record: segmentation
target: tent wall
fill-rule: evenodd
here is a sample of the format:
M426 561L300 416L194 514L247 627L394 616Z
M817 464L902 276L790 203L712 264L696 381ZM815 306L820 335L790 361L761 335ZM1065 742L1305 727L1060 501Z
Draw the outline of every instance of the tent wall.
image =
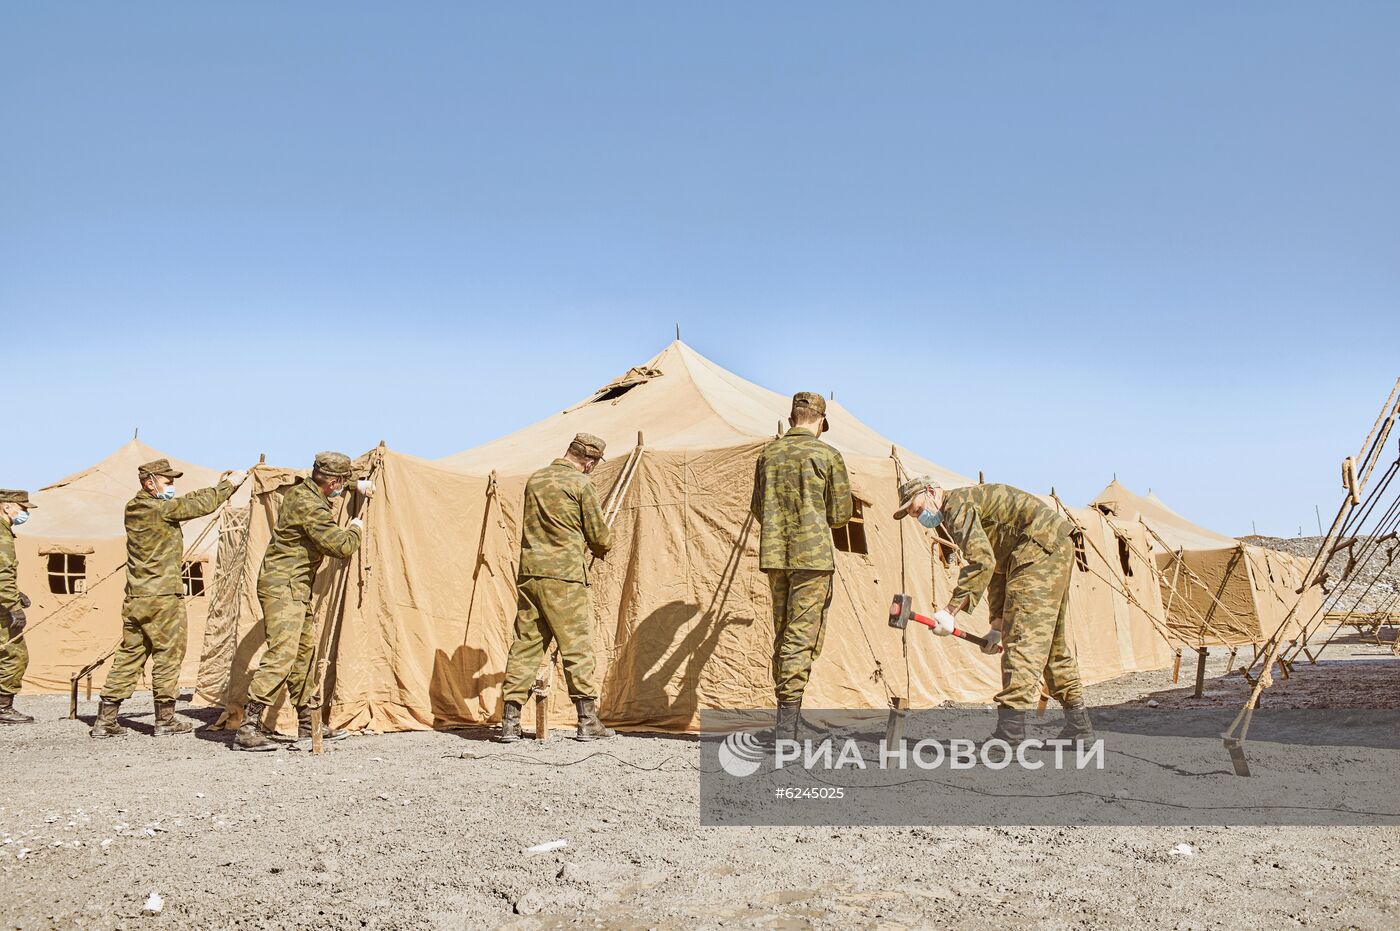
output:
M1277 629L1299 598L1298 591L1309 563L1297 556L1247 544L1191 523L1151 495L1140 497L1115 481L1096 497L1092 506L1109 515L1118 528L1135 522L1147 529L1161 574L1162 594L1172 638L1183 646L1235 646L1260 643ZM1285 635L1291 637L1320 605L1320 594L1315 587L1304 594Z
M125 589L126 537L82 541L35 538L20 532L16 537L19 588L32 598L29 632L24 636L30 650L30 663L24 678L23 691L42 693L69 692L71 676L115 646L121 638L121 611ZM213 589L215 564L212 553L204 556L205 594L184 599L189 621L189 650L181 670L180 686L192 686L197 679L198 645L202 640L209 599ZM50 552L73 553L85 556L87 592L79 594L56 594L50 591L48 567ZM108 661L92 673L93 689L101 689L111 665Z
M328 560L315 584L315 612L323 625L331 614L333 582L340 571L350 575L340 635L332 647L331 720L335 726L404 730L488 723L500 714L500 687L515 614L514 576L524 476L488 478L458 474L385 449L362 552L346 562ZM611 723L633 729L693 730L703 709L761 707L772 705L770 600L766 577L757 567L757 529L748 513L753 469L762 441L709 451L644 451L613 527L614 551L592 569L591 595L603 716ZM862 501L868 554L840 552L824 647L807 693L808 707L881 708L896 694L923 708L947 701L988 701L1000 685L999 660L915 626L903 634L886 623L891 595L904 590L926 609L948 598L956 569L939 562L927 534L910 521L893 521L897 485L893 461L848 456L854 494ZM1071 634L1089 682L1168 664L1171 655L1147 618L1120 593L1130 589L1153 611L1155 587L1101 559L1094 575L1076 568L1071 597ZM244 591L236 624L210 625L205 644L199 695L238 714L263 641L254 593L256 573L288 474L259 469L244 565ZM593 478L604 501L626 464L619 455L596 471ZM571 722L561 674L556 673L555 723ZM1113 532L1099 515L1080 515L1110 539ZM967 622L972 630L987 628L984 607Z

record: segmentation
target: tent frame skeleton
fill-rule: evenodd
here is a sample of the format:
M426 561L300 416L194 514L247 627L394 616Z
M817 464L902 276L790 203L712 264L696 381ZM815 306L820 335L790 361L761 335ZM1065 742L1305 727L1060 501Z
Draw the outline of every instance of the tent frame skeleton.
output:
M1238 776L1250 776L1250 771L1244 749L1250 723L1263 691L1272 685L1271 666L1278 661L1282 675L1287 676L1289 660L1280 653L1284 631L1297 613L1306 592L1315 584L1321 584L1327 564L1343 531L1356 536L1400 469L1400 453L1387 469L1373 493L1366 495L1369 480L1400 413L1400 380L1398 378L1356 457L1347 457L1342 464L1343 501L1300 586L1298 599L1265 643L1264 648L1251 664L1241 671L1252 684L1250 695L1221 738ZM1303 625L1300 641L1305 645L1319 617L1326 618L1325 601ZM1350 562L1335 592L1341 593L1361 560ZM1257 664L1262 668L1257 678L1250 678L1249 673ZM1398 500L1386 514L1397 512ZM1374 544L1379 535L1372 534L1368 544ZM1380 525L1385 526L1387 518L1383 517ZM1316 658L1310 653L1309 658L1316 664Z

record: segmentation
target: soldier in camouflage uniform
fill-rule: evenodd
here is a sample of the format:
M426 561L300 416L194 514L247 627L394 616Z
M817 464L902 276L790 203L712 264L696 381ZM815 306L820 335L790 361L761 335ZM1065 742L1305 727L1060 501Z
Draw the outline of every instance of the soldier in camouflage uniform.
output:
M262 715L285 686L298 718L297 750L310 747L315 682L310 669L319 631L311 610L311 588L317 571L326 555L344 560L360 549L364 523L356 517L344 529L336 524L331 501L351 486L367 497L375 490L368 480L352 483L353 467L348 455L324 451L315 457L311 475L297 482L282 498L277 522L262 563L257 587L266 633L266 648L250 685L243 720L235 736L234 750L269 751L277 747L262 730ZM337 740L349 736L343 731L333 730L323 733L324 740Z
M499 739L507 743L521 738L520 712L530 693L540 665L554 638L558 640L568 691L578 711L577 737L581 740L615 736L598 718L585 547L601 559L610 549L610 534L588 476L602 459L606 444L598 437L582 433L573 438L564 456L530 476L525 491L518 577L518 612L503 685L504 708Z
M829 428L824 397L814 392L801 392L793 396L787 433L766 445L756 463L751 512L761 525L760 567L769 578L774 624L773 677L778 708L776 738L796 739L803 693L823 643L825 622L833 591L834 562L832 530L850 521L853 506L847 469L840 453L817 437Z
M994 737L1017 743L1025 738L1025 713L1036 704L1042 679L1047 682L1051 695L1064 705L1066 722L1059 739L1092 739L1092 728L1085 705L1077 661L1066 636L1066 620L1074 555L1073 524L1036 496L1004 484L981 484L946 491L927 475L902 484L896 519L909 514L931 529L941 525L961 550L965 562L946 610L950 615L974 608L986 592L994 630L1001 631L1003 687L996 697L998 724Z
M137 467L141 489L125 508L128 560L122 638L104 687L90 737L105 738L126 734L127 729L118 723L119 704L130 697L139 682L145 662L150 657L155 711L154 736L187 734L194 726L175 717L180 670L187 648L187 617L182 576L184 541L181 523L212 514L246 478L246 472L225 472L217 485L175 498L174 481L183 475L164 458Z
M30 605L30 599L17 588L17 563L13 528L28 520L28 510L34 507L25 490L0 490L0 725L33 723L33 718L18 711L13 706L14 697L19 692L28 662L28 648L22 637L27 621L26 610Z

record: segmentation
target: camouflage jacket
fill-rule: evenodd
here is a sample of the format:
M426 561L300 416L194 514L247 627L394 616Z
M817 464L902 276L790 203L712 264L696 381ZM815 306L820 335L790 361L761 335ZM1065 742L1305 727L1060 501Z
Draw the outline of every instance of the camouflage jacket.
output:
M315 573L325 557L347 558L357 551L361 543L361 531L357 528L336 525L331 502L310 478L303 478L283 496L276 525L265 553L258 580L258 592L263 593L277 591L295 601L308 601Z
M17 581L17 562L14 532L8 520L0 518L0 610L7 612L21 607L20 596Z
M232 495L234 487L226 481L220 481L217 486L202 489L168 500L162 500L143 489L125 506L125 527L127 538L127 572L126 595L130 597L184 594L182 576L184 545L181 523L211 514Z
M966 563L961 570L950 604L966 601L965 610L974 608L991 585L993 589L990 600L993 616L999 616L1003 601L1006 576L1011 571L1062 547L1073 529L1073 525L1053 508L1034 495L1005 484L983 484L948 490L945 494L942 526L959 546Z
M751 512L762 525L760 540L760 569L835 570L831 528L839 527L850 521L853 506L847 469L841 454L806 428L793 428L766 445L756 462Z
M580 582L587 582L584 554L585 543L595 556L604 557L610 548L610 532L603 518L591 480L568 461L560 458L531 475L525 489L518 579L546 578Z

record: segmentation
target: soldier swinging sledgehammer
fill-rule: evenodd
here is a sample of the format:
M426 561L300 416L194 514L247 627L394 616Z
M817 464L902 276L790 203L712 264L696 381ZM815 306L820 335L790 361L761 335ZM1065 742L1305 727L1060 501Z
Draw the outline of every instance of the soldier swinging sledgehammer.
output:
M1063 704L1066 722L1058 740L1091 740L1093 731L1084 700L1077 660L1065 634L1073 560L1072 524L1035 496L1005 484L984 484L946 490L927 475L906 481L900 488L900 504L893 517L912 516L930 531L941 525L961 550L966 561L947 608L934 616L950 632L957 614L974 608L984 594L988 597L993 629L1001 634L1003 687L995 698L999 720L992 736L1016 745L1025 739L1025 713L1036 705L1042 679L1046 680L1052 697Z

